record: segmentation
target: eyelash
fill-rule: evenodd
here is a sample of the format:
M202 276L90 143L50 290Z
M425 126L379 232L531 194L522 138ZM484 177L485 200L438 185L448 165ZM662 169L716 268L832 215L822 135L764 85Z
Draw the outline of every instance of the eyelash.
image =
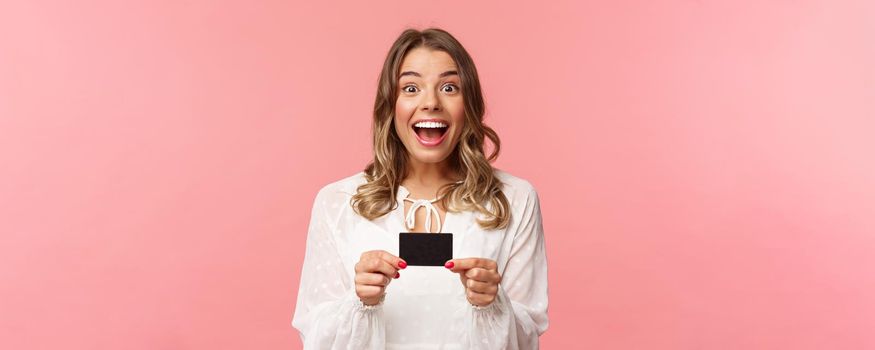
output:
M444 85L444 87L448 86L452 86L457 90L452 92L458 92L459 88L456 84L449 83L449 84ZM406 86L402 87L402 92L410 92L405 90L409 87L417 87L414 85L404 85Z

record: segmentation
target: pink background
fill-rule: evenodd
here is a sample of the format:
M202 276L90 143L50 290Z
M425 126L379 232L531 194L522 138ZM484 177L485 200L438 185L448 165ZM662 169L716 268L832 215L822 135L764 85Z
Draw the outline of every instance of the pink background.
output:
M392 40L406 27L442 26L458 37L478 64L489 110L486 121L499 132L505 147L496 166L533 182L540 194L550 262L550 328L541 340L546 349L875 349L875 160L875 4L871 1L687 1L542 2L538 5L472 1L424 2L374 1L345 3L274 1L2 1L0 11L0 349L299 349L298 333L290 327L310 206L320 186L360 171L369 158L370 116L379 69Z

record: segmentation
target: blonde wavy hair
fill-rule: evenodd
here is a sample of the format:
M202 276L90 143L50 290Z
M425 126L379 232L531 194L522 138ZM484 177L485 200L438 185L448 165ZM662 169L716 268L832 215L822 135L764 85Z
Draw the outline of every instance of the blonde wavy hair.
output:
M378 218L397 208L397 191L402 181L408 174L407 162L409 154L394 129L394 107L399 94L397 89L401 63L408 52L416 48L422 47L445 52L451 56L458 68L465 110L465 125L458 144L448 158L449 165L457 174L461 174L464 180L442 186L438 191L441 205L449 211L455 213L466 210L476 211L484 215L486 220L477 219L477 223L484 229L498 229L507 227L510 220L509 204L490 163L496 159L500 150L500 140L495 131L483 123L485 107L479 80L473 60L460 43L450 33L438 28L429 28L422 31L411 29L404 30L391 47L384 62L379 80L373 115L372 127L374 158L364 169L367 182L359 186L351 201L351 205L356 213L370 220ZM494 144L494 150L487 158L484 154L484 143L486 137ZM486 207L487 203L491 204L491 210Z

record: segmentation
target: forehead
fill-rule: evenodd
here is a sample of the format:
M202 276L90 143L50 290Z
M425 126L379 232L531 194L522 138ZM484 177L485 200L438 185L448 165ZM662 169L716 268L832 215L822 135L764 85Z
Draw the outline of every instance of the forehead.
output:
M432 50L427 48L419 47L408 52L405 56L400 67L400 71L414 71L418 72L424 76L431 75L437 75L448 70L455 70L457 67L451 56L447 52L436 50Z

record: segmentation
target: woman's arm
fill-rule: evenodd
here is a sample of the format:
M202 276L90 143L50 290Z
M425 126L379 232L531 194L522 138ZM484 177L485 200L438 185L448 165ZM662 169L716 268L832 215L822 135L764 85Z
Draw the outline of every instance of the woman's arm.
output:
M330 213L328 209L330 203L346 201L343 194L325 187L318 192L313 205L306 243L306 250L292 326L299 331L305 349L381 349L385 347L385 333L383 319L382 303L371 306L364 305L359 299L345 270L332 233L337 224L336 213Z
M547 291L547 269L544 236L538 196L534 188L530 188L526 197L526 202L516 227L509 227L508 232L514 234L513 241L507 262L504 266L495 300L489 305L482 307L472 306L465 313L462 335L463 345L470 349L537 349L539 345L539 336L545 332L548 326L547 309L548 302Z

